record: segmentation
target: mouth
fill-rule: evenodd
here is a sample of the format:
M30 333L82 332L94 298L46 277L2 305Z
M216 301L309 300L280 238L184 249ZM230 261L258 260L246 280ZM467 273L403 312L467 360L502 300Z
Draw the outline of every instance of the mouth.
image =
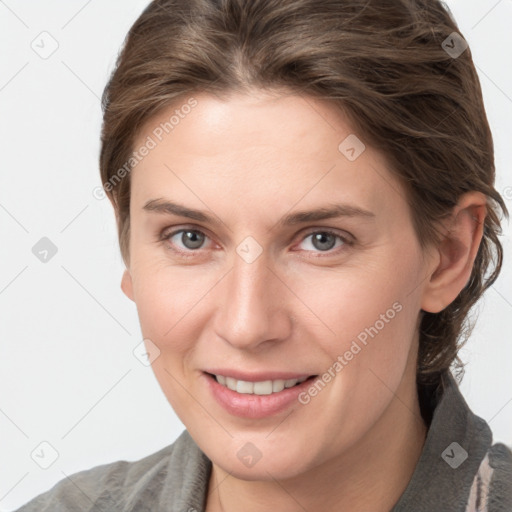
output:
M286 389L294 388L309 380L315 379L318 375L303 376L295 378L283 379L271 379L256 381L239 380L233 377L205 372L208 377L214 380L219 384L224 387L239 394L252 394L262 396L267 395L271 395L279 393Z
M209 394L227 413L234 417L244 418L253 420L271 417L284 412L290 408L299 404L298 398L311 384L312 379L316 379L319 375L308 375L283 372L275 373L270 372L255 374L242 373L236 370L215 370L211 369L210 372L202 371L202 377Z

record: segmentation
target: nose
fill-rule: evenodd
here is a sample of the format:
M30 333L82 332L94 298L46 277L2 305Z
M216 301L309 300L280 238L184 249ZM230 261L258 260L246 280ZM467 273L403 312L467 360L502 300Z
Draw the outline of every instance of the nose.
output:
M291 302L291 292L271 264L264 252L254 261L250 262L235 254L232 268L216 289L215 301L216 307L214 326L217 335L236 348L255 351L289 337L292 329Z

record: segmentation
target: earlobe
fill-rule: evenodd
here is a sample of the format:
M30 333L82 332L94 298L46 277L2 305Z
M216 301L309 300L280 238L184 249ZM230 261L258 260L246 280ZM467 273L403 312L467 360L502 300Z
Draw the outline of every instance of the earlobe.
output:
M125 269L123 273L122 279L121 282L121 288L124 293L130 300L134 301L133 288L132 278L130 273L128 269Z
M421 307L426 312L437 313L441 311L454 301L470 279L473 266L483 234L484 223L487 212L485 195L479 192L471 192L463 195L459 200L450 217L444 226L445 232L444 237L437 248L438 256L438 263L424 289Z

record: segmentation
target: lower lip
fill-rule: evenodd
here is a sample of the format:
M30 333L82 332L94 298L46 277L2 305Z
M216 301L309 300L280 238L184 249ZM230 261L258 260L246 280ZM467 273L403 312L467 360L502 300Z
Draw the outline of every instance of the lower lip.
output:
M228 412L233 415L246 418L263 418L277 414L285 410L298 401L298 395L309 387L311 383L316 377L306 379L305 381L293 387L268 395L244 394L238 393L218 383L215 378L203 372L202 377L206 379L206 383L217 402Z

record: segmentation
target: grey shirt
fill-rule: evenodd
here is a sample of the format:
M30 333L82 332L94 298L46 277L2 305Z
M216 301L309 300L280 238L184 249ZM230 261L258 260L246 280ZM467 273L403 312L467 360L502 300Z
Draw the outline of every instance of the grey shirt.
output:
M449 511L472 512L512 512L512 451L502 443L492 444L492 434L486 422L471 412L451 374L445 374L437 390L425 395L422 400L422 411L430 424L424 448L408 486L391 512L436 512ZM211 467L211 462L185 430L174 443L137 461L118 461L78 472L60 481L47 491L21 507L17 512L54 512L77 511L106 512L120 511L125 512L163 511L170 512L204 512L205 503Z

